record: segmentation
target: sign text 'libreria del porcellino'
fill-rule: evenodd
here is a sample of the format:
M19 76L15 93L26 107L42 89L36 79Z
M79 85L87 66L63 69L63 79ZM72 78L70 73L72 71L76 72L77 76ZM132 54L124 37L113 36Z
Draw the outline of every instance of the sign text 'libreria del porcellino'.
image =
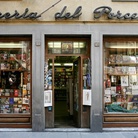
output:
M138 13L134 12L135 13L121 13L121 12L119 9L117 12L113 12L112 8L108 6L102 6L97 8L92 12L93 16L93 19L101 19L99 18L104 17L104 19L111 19L116 20L114 19L125 20L137 20L138 18ZM16 9L13 13L8 12L2 13L0 11L0 19L27 19L34 20L39 18L42 17L43 14L47 11L48 11L48 9L39 14L40 13L34 12L30 12L28 8L26 8L23 13L19 13ZM82 6L79 6L71 12L68 12L68 10L67 6L64 6L61 10L61 11L56 12L54 16L55 20L70 20L74 19L79 20L79 17L83 14L82 11ZM49 10L51 8L50 6Z

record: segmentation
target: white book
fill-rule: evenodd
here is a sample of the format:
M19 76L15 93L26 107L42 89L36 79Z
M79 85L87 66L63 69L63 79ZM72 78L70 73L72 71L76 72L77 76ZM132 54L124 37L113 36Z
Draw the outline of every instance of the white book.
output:
M129 74L136 74L136 67L129 67Z
M128 76L121 76L121 86L128 86Z

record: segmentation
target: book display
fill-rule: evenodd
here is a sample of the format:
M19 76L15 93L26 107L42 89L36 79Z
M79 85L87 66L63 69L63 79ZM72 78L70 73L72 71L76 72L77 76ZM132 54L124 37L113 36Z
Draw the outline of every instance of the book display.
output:
M54 81L55 91L55 100L66 100L67 98L67 87L68 87L67 83L69 78L72 77L72 67L68 67L64 66L65 67L56 67L55 70L55 77Z
M138 54L138 50L136 46L134 47L136 48L131 49L124 45L124 47L118 48L118 47L117 43L116 46L117 48L112 48L112 43L108 43L108 45L105 44L105 50L104 54L105 58L104 59L104 112L107 113L138 113L138 66L138 62L137 58Z
M4 48L5 47L1 48L0 46L0 115L3 114L30 114L30 70L30 49L28 44L25 42L23 43L18 43L14 45L14 42L12 48L10 48L10 43L8 43L8 47ZM17 44L22 46L20 46L16 47Z

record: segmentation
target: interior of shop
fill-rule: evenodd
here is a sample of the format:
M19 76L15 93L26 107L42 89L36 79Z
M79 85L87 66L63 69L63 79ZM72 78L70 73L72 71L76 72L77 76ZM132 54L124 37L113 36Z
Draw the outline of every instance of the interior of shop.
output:
M76 126L73 120L73 63L77 57L73 56L57 56L54 61L55 62L54 65L54 101L54 112L55 112L54 116L55 124L54 123L55 127L56 128L62 127L66 128L65 127L69 128L76 127Z

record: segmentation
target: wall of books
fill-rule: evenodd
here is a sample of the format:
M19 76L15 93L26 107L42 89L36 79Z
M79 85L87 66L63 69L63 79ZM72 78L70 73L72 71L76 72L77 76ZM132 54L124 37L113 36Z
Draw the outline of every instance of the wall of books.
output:
M107 113L138 113L138 44L135 42L124 42L116 43L108 42L110 43L105 43L104 52L104 112Z
M15 42L17 43L10 42L6 42L4 43L0 43L0 115L3 114L29 114L30 112L30 95L31 97L30 90L30 84L31 80L30 73L30 46L29 42Z

